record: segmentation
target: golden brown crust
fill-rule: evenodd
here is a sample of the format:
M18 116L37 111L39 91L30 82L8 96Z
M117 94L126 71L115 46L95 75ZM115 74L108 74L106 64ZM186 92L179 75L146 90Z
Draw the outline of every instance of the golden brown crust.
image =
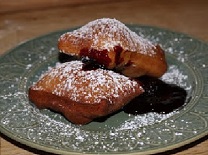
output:
M160 47L161 46L156 46L155 52L156 50L157 54L153 56L151 60L150 59L148 55L140 54L141 53L130 52L130 56L128 63L123 65L123 66L119 66L118 69L120 69L123 74L132 77L138 77L144 75L146 75L156 77L160 77L166 72L167 68L167 64L166 62L164 53ZM121 70L119 67L123 68Z
M133 32L123 24L117 20L113 19L104 18L93 21L78 29L71 32L67 32L60 37L58 43L58 47L61 52L79 57L88 57L96 61L100 64L104 65L107 69L116 69L120 71L125 75L131 77L138 77L142 75L148 75L156 77L159 77L163 75L167 69L167 65L164 52L159 45L155 46L150 42L148 40L144 39Z
M68 120L75 124L86 124L90 122L95 118L99 117L100 116L104 116L108 113L110 113L112 108L114 108L113 105L109 104L105 101L102 101L98 104L90 104L90 105L83 103L79 103L69 99L68 98L52 94L51 92L47 92L42 90L35 90L31 87L29 90L29 97L32 102L40 109L50 109L63 114Z
M29 99L40 109L44 108L48 108L59 112L63 114L67 119L76 124L85 124L90 122L95 118L107 115L114 112L118 110L126 104L132 99L137 96L144 92L140 85L138 81L132 80L129 78L109 70L100 69L92 70L82 70L83 63L79 61L72 61L62 64L61 64L45 73L37 83L30 87L29 92Z

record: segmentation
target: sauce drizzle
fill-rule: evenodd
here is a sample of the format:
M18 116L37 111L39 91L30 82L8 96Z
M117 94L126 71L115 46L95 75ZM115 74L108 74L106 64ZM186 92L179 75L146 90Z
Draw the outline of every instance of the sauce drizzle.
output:
M187 92L182 88L174 84L168 84L159 79L151 77L145 76L138 78L141 82L145 91L144 93L134 99L122 109L126 113L135 115L142 114L149 112L155 112L159 113L166 114L178 109L182 108L186 102Z

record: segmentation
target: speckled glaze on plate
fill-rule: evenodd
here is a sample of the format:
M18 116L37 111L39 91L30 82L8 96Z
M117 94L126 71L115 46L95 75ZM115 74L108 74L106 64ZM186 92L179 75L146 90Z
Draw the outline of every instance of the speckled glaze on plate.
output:
M194 141L208 134L208 45L198 40L183 34L148 26L128 25L128 27L137 33L150 40L159 43L165 50L169 68L168 72L162 78L168 82L177 84L187 90L188 94L186 107L169 114L163 114L150 113L135 116L126 114L122 112L116 114L110 117L104 122L93 122L87 125L79 126L70 123L61 115L48 110L38 110L32 103L28 101L27 91L29 86L34 82L38 80L39 76L50 67L52 67L61 60L57 48L57 40L65 31L61 31L42 36L26 42L9 51L0 58L0 131L9 137L19 142L38 149L59 154L78 154L82 153L91 154L149 154L161 152L176 148ZM66 31L73 31L71 29Z

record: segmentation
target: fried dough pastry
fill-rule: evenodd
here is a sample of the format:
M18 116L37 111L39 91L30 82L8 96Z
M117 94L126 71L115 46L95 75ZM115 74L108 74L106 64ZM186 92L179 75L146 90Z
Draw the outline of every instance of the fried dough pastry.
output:
M77 124L85 124L91 122L94 118L105 116L114 112L120 109L135 97L143 93L143 89L140 85L140 82L133 80L118 73L112 71L99 68L94 70L83 70L83 66L84 64L80 61L71 61L59 65L45 73L36 83L29 88L29 98L39 109L48 108L61 113L71 122Z
M103 18L90 22L82 27L71 32L68 32L60 36L58 43L58 47L60 52L81 58L85 57L94 60L98 63L109 69L115 69L120 72L127 76L132 77L138 77L143 75L147 75L155 77L160 77L165 73L167 69L167 65L164 52L159 45L154 45L149 41L139 36L134 32L133 32L127 27L122 23L115 19Z

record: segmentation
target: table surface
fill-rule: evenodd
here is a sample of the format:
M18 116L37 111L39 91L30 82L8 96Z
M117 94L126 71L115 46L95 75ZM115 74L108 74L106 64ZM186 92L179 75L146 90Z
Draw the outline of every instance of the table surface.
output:
M2 54L8 50L29 39L58 30L82 25L95 19L104 17L115 18L125 23L129 23L156 26L188 34L188 35L208 43L208 0L177 0L173 1L161 0L127 0L76 0L66 1L62 0L58 1L44 0L45 1L39 0L33 1L21 0L17 2L16 0L4 1L0 0L0 54ZM0 155L33 155L46 154L51 155L51 154L28 147L13 140L2 134L0 134ZM207 155L208 149L208 135L197 141L177 149L162 153L164 154L189 155L187 154L203 155Z

